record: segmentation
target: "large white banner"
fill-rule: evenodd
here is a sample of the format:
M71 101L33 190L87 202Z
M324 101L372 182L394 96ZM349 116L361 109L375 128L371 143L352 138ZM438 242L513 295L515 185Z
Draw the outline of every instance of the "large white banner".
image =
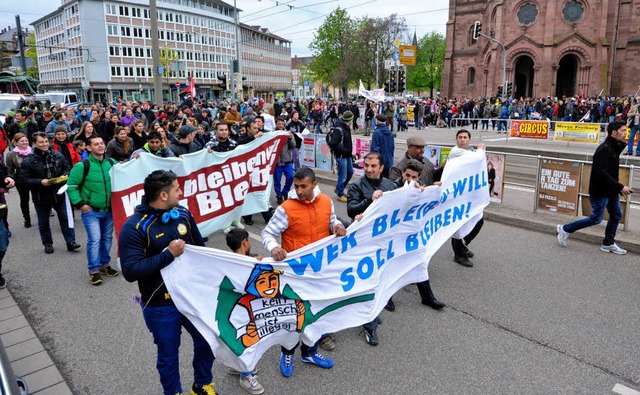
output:
M268 210L273 179L272 175L280 153L289 134L285 132L271 133L266 134L250 143L238 146L235 150L222 153L209 153L206 149L177 158L162 158L149 154L143 154L138 158L113 167L110 174L112 183L112 209L116 234L129 216L133 214L136 206L142 202L144 179L153 171L159 169L172 170L177 176L183 195L180 204L188 208L194 217L202 234L208 235L229 225L235 220L239 220L241 216Z
M369 100L376 102L384 102L386 98L385 92L384 89L380 89L366 90L361 80L360 82L358 95L364 97Z
M190 319L210 344L217 358L225 364L240 371L251 371L268 348L278 343L291 348L300 340L310 346L324 334L362 325L376 318L392 295L405 285L428 279L427 269L430 258L460 228L468 222L478 219L489 200L487 171L485 154L483 150L448 161L442 179L443 185L427 187L423 192L411 185L386 193L368 208L362 220L350 226L345 237L331 236L288 254L282 263L266 257L262 260L214 249L188 246L185 253L161 271L164 281L177 308Z

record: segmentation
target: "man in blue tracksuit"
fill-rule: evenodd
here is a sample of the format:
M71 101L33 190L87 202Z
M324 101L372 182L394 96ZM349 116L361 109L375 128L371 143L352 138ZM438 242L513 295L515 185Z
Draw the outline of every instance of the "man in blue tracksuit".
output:
M394 159L394 139L393 134L386 124L387 120L387 116L383 114L378 114L376 117L376 127L372 135L371 152L377 152L381 154L383 158L383 165L382 176L389 179L389 170L393 167Z
M214 356L208 343L188 319L177 310L163 281L160 271L184 252L185 244L204 246L204 242L194 219L186 208L179 206L181 192L175 172L163 170L156 170L147 176L144 182L144 194L143 203L136 207L135 212L122 227L118 242L123 276L129 282L137 281L141 295L141 303L146 324L152 334L158 350L157 367L165 395L182 393L179 370L179 353L181 329L183 326L192 337L194 345L193 365L194 369L194 383L191 389L191 395L214 395L212 371Z

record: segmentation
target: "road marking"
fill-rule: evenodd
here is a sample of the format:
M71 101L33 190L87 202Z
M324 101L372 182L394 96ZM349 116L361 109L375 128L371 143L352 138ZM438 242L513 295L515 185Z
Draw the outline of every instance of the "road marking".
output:
M483 143L485 141L505 141L507 140L507 136L505 136L503 137L489 139L485 138L482 139ZM513 137L512 138L513 140Z
M262 241L261 236L257 234L250 232L248 232L249 236L253 239L261 243Z
M613 388L612 391L617 393L621 395L640 395L640 392L627 387L617 383Z

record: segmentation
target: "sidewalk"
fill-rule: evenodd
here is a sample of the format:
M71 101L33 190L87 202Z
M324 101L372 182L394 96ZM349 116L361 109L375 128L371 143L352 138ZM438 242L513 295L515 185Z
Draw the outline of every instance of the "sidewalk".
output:
M15 374L22 377L28 385L29 394L46 395L72 395L71 391L61 374L22 313L7 288L0 290L0 339L5 348L6 353Z

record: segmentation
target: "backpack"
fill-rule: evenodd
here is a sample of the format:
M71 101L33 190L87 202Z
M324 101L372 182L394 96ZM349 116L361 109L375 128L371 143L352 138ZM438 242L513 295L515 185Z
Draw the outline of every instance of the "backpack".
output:
M333 151L337 148L337 145L333 145L332 143L333 137L335 131L338 130L340 131L341 135L340 145L342 145L344 141L344 132L342 128L343 127L337 126L336 127L332 127L326 134L326 142L330 149Z
M81 181L78 185L78 190L80 194L82 190L82 187L88 175L90 168L90 162L88 158L83 160L82 159L83 169L83 176ZM109 157L105 158L114 166L118 162L114 159Z

